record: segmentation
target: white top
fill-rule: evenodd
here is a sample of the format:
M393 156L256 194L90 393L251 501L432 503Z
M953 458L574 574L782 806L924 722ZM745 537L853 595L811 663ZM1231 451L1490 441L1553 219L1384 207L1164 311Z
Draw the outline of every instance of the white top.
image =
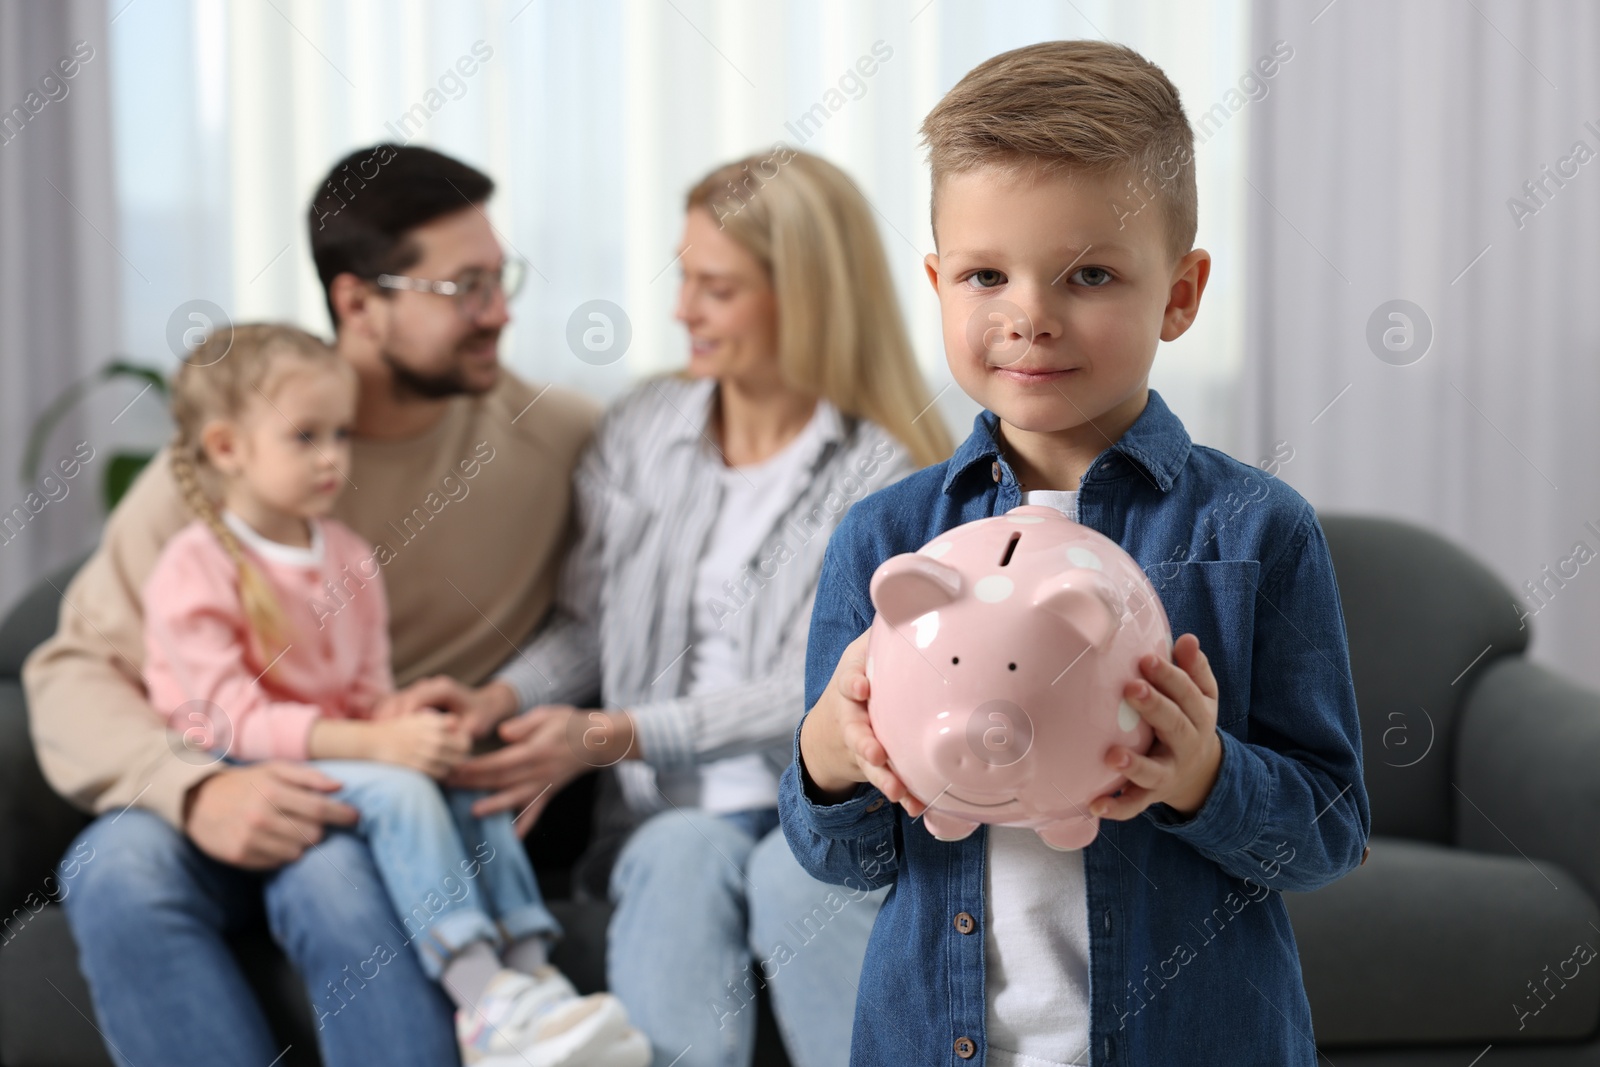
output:
M314 519L308 520L310 531L310 547L290 545L268 539L232 511L224 509L220 513L221 520L239 540L243 544L266 560L291 566L314 567L321 565L324 553L324 543L320 523Z
M987 832L985 883L985 970L987 1062L992 1067L1078 1067L1089 1063L1089 930L1082 850L1057 851L1044 844L1033 830L991 826ZM1052 506L1075 520L1077 491L1033 490L1024 494L1024 504Z
M729 620L761 593L763 567L770 578L775 561L759 558L766 538L801 493L820 447L822 423L818 415L826 401L820 400L810 420L795 437L772 456L756 464L720 469L721 502L697 568L689 654L687 696L723 689L748 681L744 651ZM710 761L683 773L658 773L658 785L672 802L717 814L776 806L778 776L759 752Z
M1078 491L1032 490L1024 492L1023 504L1052 507L1059 511L1068 518L1076 521L1076 504Z

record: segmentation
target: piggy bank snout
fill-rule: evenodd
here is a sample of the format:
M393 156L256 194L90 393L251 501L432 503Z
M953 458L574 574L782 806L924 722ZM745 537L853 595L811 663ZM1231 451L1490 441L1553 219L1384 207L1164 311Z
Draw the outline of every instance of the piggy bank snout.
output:
M989 701L969 710L940 712L931 723L927 739L931 764L940 775L953 785L979 789L1015 786L1015 766L1023 761L1031 750L1034 739L1033 723L1024 709L1012 701L998 699Z

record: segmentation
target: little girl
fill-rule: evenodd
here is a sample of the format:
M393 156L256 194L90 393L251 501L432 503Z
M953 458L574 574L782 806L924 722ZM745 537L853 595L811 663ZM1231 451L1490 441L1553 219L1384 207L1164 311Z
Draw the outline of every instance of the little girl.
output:
M170 467L197 519L169 541L143 590L147 652L145 676L152 704L187 743L235 760L306 759L344 785L334 796L360 811L359 827L424 968L454 999L463 1061L467 1064L644 1066L650 1046L610 993L579 997L569 981L545 960L547 945L561 931L544 904L509 812L478 818L470 810L479 793L441 789L436 783L469 753L469 724L427 705L438 680L425 680L396 693L392 680L385 594L372 547L351 529L327 517L346 481L357 389L355 369L321 341L290 326L252 325L214 332L183 362L171 386L177 434L170 448ZM357 573L365 584L331 611L324 587Z

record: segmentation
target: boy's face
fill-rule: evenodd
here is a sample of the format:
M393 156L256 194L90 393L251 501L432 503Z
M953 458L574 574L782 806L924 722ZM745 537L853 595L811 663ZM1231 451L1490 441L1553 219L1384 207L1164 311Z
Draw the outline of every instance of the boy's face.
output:
M926 269L940 300L945 349L952 375L964 391L1015 429L1040 433L1068 432L1093 420L1095 432L1114 440L1142 411L1157 341L1179 337L1193 320L1209 269L1209 254L1197 249L1174 262L1159 206L1152 201L1132 215L1111 205L1127 200L1121 175L1020 172L983 168L943 177L936 220L938 253L927 256Z

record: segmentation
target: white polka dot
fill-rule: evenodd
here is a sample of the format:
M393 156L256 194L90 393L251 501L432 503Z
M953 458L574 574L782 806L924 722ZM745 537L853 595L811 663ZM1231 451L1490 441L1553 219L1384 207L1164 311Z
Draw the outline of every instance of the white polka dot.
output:
M940 623L939 612L935 610L918 617L912 622L915 630L914 640L916 647L920 649L928 647L937 635Z
M1118 725L1123 732L1133 732L1140 720L1139 713L1124 700L1119 705L1117 715Z
M1012 514L1005 517L1012 523L1021 524L1033 524L1042 523L1044 520L1042 516L1032 515L1016 515Z
M934 559L939 559L946 555L953 548L953 544L949 541L941 541L926 546L921 550L922 554Z
M1014 584L1010 578L999 575L992 575L981 579L974 585L974 593L980 601L994 603L1002 601L1010 597L1014 590Z
M1104 569L1102 562L1097 554L1091 549L1081 546L1073 546L1068 549L1067 554L1070 562L1075 566L1099 571Z

